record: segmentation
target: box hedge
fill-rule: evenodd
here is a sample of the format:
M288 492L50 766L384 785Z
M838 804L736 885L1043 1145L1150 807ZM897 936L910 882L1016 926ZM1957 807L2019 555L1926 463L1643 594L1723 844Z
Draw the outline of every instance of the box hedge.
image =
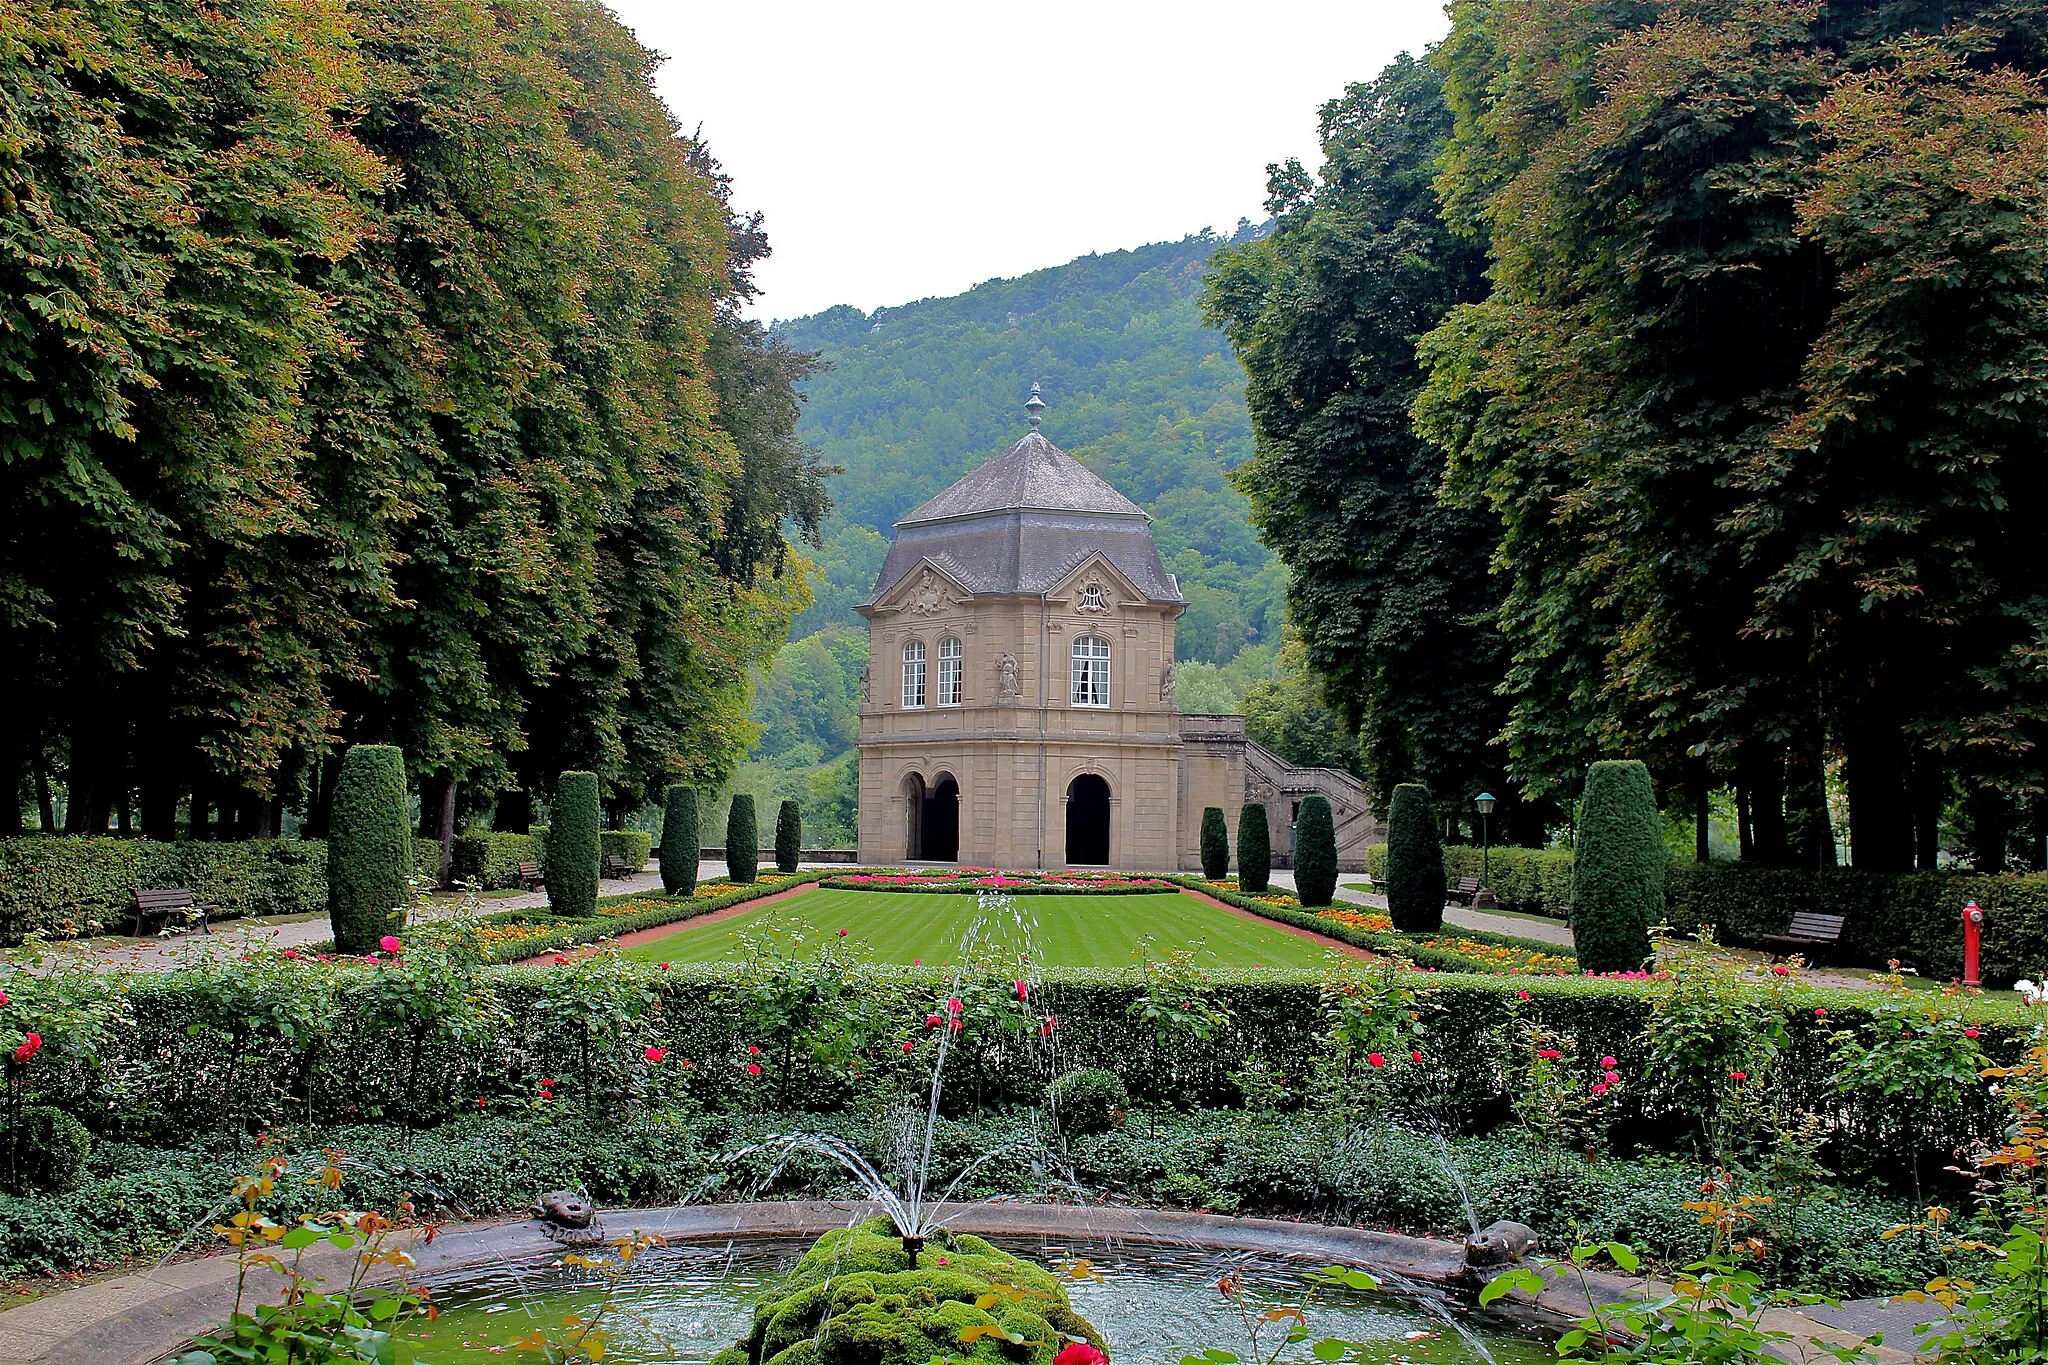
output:
M1298 897L1302 904L1312 907L1328 907L1332 901L1338 878L1335 826L1330 805L1326 797L1316 794L1304 798L1297 812L1294 854L1294 871Z
M351 747L343 757L330 813L327 907L338 952L362 953L374 950L382 936L395 932L411 895L410 880L421 856L411 830L403 755L396 746L362 744ZM438 845L433 858L438 865Z
M581 918L594 912L599 882L601 854L597 775L587 771L565 771L558 776L550 813L547 860L543 868L551 912Z
M779 805L775 834L775 859L778 870L784 873L795 873L801 860L802 844L802 823L798 803L792 799L783 799Z
M701 857L701 827L696 788L678 784L667 789L660 852L660 868L664 889L669 894L690 895L695 891Z
M1441 927L1444 902L1443 858L1434 805L1426 785L1405 782L1396 786L1389 801L1389 844L1384 884L1391 918L1396 928L1411 932L1429 932Z
M1200 829L1200 856L1204 876L1211 880L1219 880L1228 874L1230 857L1226 816L1220 807L1211 806L1204 809Z
M1267 811L1263 803L1247 803L1241 807L1238 828L1239 884L1247 891L1255 894L1265 891L1270 883L1271 860L1270 839Z
M731 881L743 884L753 882L758 874L758 828L754 796L740 792L731 797L728 809L726 836L726 857Z
M455 875L458 880L476 879L485 890L519 889L523 885L518 874L519 864L529 862L538 863L532 834L484 832L467 834L457 839L455 849Z
M1574 853L1571 922L1579 958L1589 971L1606 972L1640 970L1654 955L1649 929L1664 920L1664 871L1670 860L1648 767L1637 760L1602 760L1589 765L1577 825Z
M318 841L281 840L161 842L136 838L37 835L0 840L0 945L15 946L30 931L47 938L66 938L97 932L126 932L132 925L133 896L137 889L187 888L221 919L243 916L322 913L326 908L326 844Z

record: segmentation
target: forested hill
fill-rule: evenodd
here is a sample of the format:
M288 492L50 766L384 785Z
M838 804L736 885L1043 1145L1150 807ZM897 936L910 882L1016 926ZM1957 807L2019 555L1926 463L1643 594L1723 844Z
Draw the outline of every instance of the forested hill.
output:
M821 351L831 367L808 381L801 435L844 472L831 482L838 508L823 552L817 604L796 623L799 637L837 623L858 624L850 609L869 591L894 520L1002 449L1025 431L1022 403L1034 379L1044 387L1046 434L1153 513L1160 550L1191 601L1180 634L1182 657L1222 663L1247 644L1278 636L1284 587L1281 568L1258 541L1226 472L1252 453L1241 371L1220 335L1203 325L1197 301L1208 258L1225 240L1207 231L1180 241L1087 257L1010 280L991 280L963 294L864 313L844 305L776 327L791 346ZM1240 225L1239 241L1259 230Z

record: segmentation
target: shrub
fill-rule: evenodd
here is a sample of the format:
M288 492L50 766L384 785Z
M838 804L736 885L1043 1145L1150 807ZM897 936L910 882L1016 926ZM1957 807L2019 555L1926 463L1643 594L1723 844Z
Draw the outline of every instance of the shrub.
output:
M775 839L776 864L779 871L791 874L797 870L801 858L802 840L802 825L798 803L791 799L783 799L778 810Z
M758 834L754 798L749 794L736 794L731 799L728 812L726 835L726 853L730 880L741 885L753 882L758 874Z
M1433 932L1441 928L1446 886L1443 857L1433 800L1426 785L1406 783L1395 786L1389 801L1389 838L1385 886L1390 917L1396 929L1408 933Z
M12 1136L15 1144L14 1170L20 1186L10 1192L19 1195L34 1191L56 1192L71 1188L88 1163L92 1137L83 1123L67 1112L50 1106L32 1105L21 1110Z
M105 930L125 932L132 922L133 895L138 888L185 887L219 919L256 915L321 913L327 909L327 848L323 841L278 840L165 842L135 838L36 835L0 840L0 946L16 946L29 931L47 938L71 938Z
M601 830L599 837L600 854L603 858L616 860L637 872L644 869L654 842L652 834L641 829Z
M1084 1067L1065 1072L1047 1086L1046 1101L1062 1131L1072 1135L1086 1135L1109 1132L1119 1124L1130 1105L1129 1095L1122 1081L1113 1072L1097 1067Z
M1230 858L1226 817L1221 808L1212 806L1204 809L1200 831L1200 858L1204 877L1210 881L1220 880L1227 875Z
M1581 965L1592 973L1640 969L1652 954L1648 928L1664 919L1663 876L1670 859L1648 767L1636 760L1603 760L1589 766L1581 807L1574 861L1572 927Z
M392 745L355 745L346 752L336 782L329 827L328 909L336 951L355 955L376 949L380 937L397 931L401 909L409 902L414 856L402 751Z
M1241 808L1238 831L1239 887L1250 895L1262 894L1269 888L1271 863L1269 830L1265 806L1260 803L1247 803Z
M595 772L567 771L558 777L550 814L545 871L550 910L559 915L587 917L594 913L600 875L598 780Z
M463 835L456 840L454 852L454 875L458 881L475 880L487 891L520 887L518 869L521 862L536 862L533 837L528 834L486 832Z
M664 889L668 894L687 896L695 893L701 852L701 834L697 795L694 786L676 785L667 789L660 852L660 868Z
M1325 907L1331 904L1337 884L1337 852L1333 816L1327 799L1320 795L1309 795L1300 804L1296 822L1294 856L1297 897L1305 907Z

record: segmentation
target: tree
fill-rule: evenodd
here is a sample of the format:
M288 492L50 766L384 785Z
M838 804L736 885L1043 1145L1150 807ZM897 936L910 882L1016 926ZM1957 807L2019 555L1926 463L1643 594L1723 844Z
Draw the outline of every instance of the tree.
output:
M786 799L779 804L775 838L775 854L778 871L786 874L797 872L802 853L803 829L799 807L797 801Z
M601 866L598 775L587 771L568 771L559 775L551 804L545 872L550 911L561 916L583 917L594 916Z
M1442 928L1446 889L1444 860L1436 809L1428 786L1405 782L1394 787L1388 806L1387 895L1389 913L1394 929L1406 933L1433 933Z
M336 782L328 842L328 910L337 953L359 955L376 950L382 937L396 932L411 898L412 840L403 754L392 746L356 745L344 754Z
M730 880L737 884L750 884L756 880L758 869L758 831L754 798L751 794L739 793L730 798L726 832L726 854Z
M1329 767L1352 772L1357 770L1359 750L1340 714L1325 701L1323 680L1311 671L1302 640L1289 629L1279 651L1277 675L1270 680L1251 683L1245 688L1241 703L1248 737L1296 766Z
M1227 825L1224 811L1219 807L1210 806L1203 810L1200 832L1200 856L1204 878L1215 882L1227 875L1230 859Z
M696 788L685 783L669 787L666 796L661 841L659 847L659 866L665 893L672 896L692 896L695 892L701 855L701 831Z
M1484 238L1460 237L1442 222L1431 176L1453 126L1436 71L1405 56L1320 110L1323 170L1314 178L1293 161L1273 171L1268 206L1277 220L1270 236L1219 252L1203 302L1246 369L1256 454L1232 476L1250 500L1254 523L1287 563L1289 617L1303 644L1302 664L1323 682L1336 713L1316 756L1289 759L1357 770L1377 795L1414 778L1451 791L1478 784L1503 788L1508 752L1497 743L1506 705L1495 693L1505 656L1492 618L1501 590L1486 568L1499 530L1486 510L1439 501L1445 456L1413 432L1408 409L1422 383L1414 342L1451 308L1486 295ZM1521 821L1521 834L1540 833L1541 812ZM1266 700L1246 694L1247 716Z
M1298 900L1305 907L1326 907L1332 903L1338 875L1336 839L1333 817L1328 800L1320 795L1310 795L1301 802L1296 818L1294 850L1294 866Z
M1261 895L1268 891L1271 865L1270 836L1265 806L1261 803L1247 803L1241 808L1238 829L1239 890L1251 895Z
M1663 918L1663 871L1670 857L1649 769L1637 760L1602 760L1589 766L1579 816L1572 874L1572 929L1581 969L1594 973L1640 971L1653 955L1648 929Z

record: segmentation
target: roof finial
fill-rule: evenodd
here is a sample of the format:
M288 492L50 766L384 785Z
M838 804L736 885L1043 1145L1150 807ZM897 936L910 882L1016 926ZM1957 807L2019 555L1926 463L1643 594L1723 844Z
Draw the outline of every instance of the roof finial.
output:
M1030 395L1025 404L1030 426L1035 430L1040 427L1042 410L1046 406L1040 394L1040 384L1034 380Z

